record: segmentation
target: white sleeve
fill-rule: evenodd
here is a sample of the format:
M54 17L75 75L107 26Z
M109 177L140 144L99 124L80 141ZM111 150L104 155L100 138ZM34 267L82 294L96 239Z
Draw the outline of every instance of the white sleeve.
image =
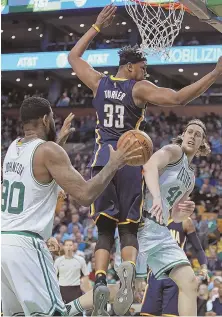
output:
M84 276L88 276L89 274L89 273L85 259L82 258L81 261L81 269L82 273Z

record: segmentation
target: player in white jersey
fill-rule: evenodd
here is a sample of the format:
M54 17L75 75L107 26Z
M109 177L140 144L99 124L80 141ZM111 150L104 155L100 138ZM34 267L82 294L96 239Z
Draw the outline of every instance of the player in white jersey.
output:
M56 133L52 110L49 101L42 98L32 97L23 101L20 111L21 119L24 126L25 137L17 139L10 145L3 163L2 206L1 222L2 226L2 247L1 269L2 279L2 293L3 315L8 316L19 314L32 315L65 315L67 311L61 297L51 255L44 241L51 237L54 216L59 186L70 195L81 205L89 206L102 192L108 184L118 169L125 165L128 159L135 156L135 150L130 152L130 147L134 145L134 141L127 143L115 152L110 146L110 161L98 175L87 182L82 177L72 166L67 154L55 141Z
M211 152L206 139L206 126L199 120L192 120L187 125L183 134L175 140L175 144L165 146L154 154L144 167L144 176L147 187L147 191L145 197L144 209L145 225L138 233L139 253L137 260L137 274L143 274L147 272L148 265L156 278L170 277L177 285L179 289L179 293L178 308L180 316L197 316L197 282L189 261L184 252L173 238L168 230L167 225L170 215L175 222L181 222L193 213L195 206L194 202L189 200L189 196L194 187L195 181L194 173L190 166L191 162L195 155L206 155Z

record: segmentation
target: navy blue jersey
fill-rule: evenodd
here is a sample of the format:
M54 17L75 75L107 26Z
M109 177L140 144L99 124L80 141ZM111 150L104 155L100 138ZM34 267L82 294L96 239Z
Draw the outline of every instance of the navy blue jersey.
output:
M169 226L167 226L170 231L172 236L177 242L179 246L183 249L186 241L186 233L184 231L183 227L182 222L180 223L176 223L172 221L174 220L169 220L168 225Z
M112 76L105 76L100 81L96 96L93 100L93 105L96 110L97 116L97 123L95 133L96 140L95 141L95 146L93 156L91 160L91 167L98 166L102 166L106 165L109 159L109 149L108 144L111 144L115 150L116 148L117 142L122 134L129 130L139 128L140 125L144 118L145 109L138 108L133 101L132 92L133 87L136 82L135 80L131 80L116 78Z

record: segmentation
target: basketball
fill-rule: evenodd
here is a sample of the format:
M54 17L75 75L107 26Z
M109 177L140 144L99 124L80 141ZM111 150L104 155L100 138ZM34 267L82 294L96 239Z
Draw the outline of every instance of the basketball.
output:
M129 139L133 140L135 139L138 141L134 144L138 149L138 151L134 154L137 155L141 155L141 158L137 158L129 161L126 165L135 166L140 166L145 164L150 158L153 153L153 144L151 139L145 132L138 130L130 130L126 132L119 138L117 145L117 149L124 143ZM142 147L142 149L138 148Z

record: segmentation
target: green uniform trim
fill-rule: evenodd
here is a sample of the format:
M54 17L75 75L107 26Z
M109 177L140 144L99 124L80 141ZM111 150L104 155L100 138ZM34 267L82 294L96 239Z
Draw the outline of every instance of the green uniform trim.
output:
M65 305L62 307L57 301L55 293L54 293L50 278L47 266L45 260L44 255L41 249L40 243L32 238L33 245L37 252L37 254L39 261L43 274L46 286L47 289L51 300L52 305L49 311L43 315L52 315L52 312L54 312L57 310L63 315L67 315L67 311ZM35 312L31 314L34 315L32 314L37 314L39 313Z
M44 141L41 142L41 140L35 147L33 150L32 155L31 153L31 157L30 172L32 177L36 184L43 187L48 187L54 183L55 183L55 182L54 178L50 183L46 184L45 184L38 182L34 176L33 171L33 161L34 155L37 149L40 145L44 143Z
M190 262L188 260L182 259L184 260L179 260L171 263L167 265L163 268L162 268L155 274L155 278L157 278L157 279L164 273L177 266L181 264L185 264L190 265Z
M19 235L20 235L32 238L37 238L43 240L44 240L39 234L29 231L1 231L1 234L9 234L14 235L12 234Z
M166 167L166 168L169 167L175 166L179 164L179 162L180 164L184 156L184 153L183 153L180 159L177 161L173 163L168 164Z

